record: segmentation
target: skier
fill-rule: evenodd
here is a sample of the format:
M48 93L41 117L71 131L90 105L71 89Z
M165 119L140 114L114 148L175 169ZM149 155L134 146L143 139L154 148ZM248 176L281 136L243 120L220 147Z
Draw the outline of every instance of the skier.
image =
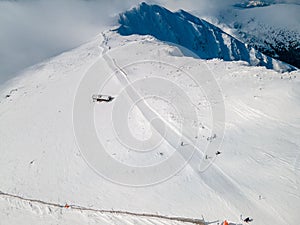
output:
M244 222L248 223L253 221L254 220L248 217L245 219L244 218Z
M219 151L218 151L214 154L219 155L222 153Z
M228 225L230 224L226 221L228 220L223 220L225 221L221 224L224 225Z

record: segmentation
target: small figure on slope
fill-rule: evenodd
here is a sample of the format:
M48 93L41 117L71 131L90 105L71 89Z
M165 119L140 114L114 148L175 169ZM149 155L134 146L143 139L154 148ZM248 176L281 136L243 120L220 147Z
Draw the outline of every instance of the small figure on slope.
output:
M230 224L226 221L228 220L223 220L225 221L221 224L224 225L228 225Z
M250 218L248 217L244 219L244 222L248 223L253 221L254 220Z
M218 151L214 154L219 155L222 153L219 151Z

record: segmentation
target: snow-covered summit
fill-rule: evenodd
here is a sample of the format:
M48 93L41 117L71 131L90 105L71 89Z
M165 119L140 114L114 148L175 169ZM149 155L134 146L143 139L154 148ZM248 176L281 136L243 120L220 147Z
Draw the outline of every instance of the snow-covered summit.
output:
M182 10L174 13L164 8L157 5L150 5L143 3L137 7L125 12L121 14L119 19L120 27L116 30L122 35L130 35L134 34L145 35L151 35L160 40L177 44L189 49L202 59L209 59L218 58L227 61L236 61L240 60L248 62L251 65L260 66L264 66L269 69L274 69L278 71L290 71L295 69L294 67L273 59L257 51L229 35L217 27L202 19L200 19Z
M273 0L246 0L248 1L243 1L240 3L235 4L234 6L242 8L246 8L263 7L268 6L272 4L275 4L275 1Z
M299 1L297 0L245 0L241 2L234 5L234 6L242 8L249 8L262 7L269 6L273 4L299 4Z

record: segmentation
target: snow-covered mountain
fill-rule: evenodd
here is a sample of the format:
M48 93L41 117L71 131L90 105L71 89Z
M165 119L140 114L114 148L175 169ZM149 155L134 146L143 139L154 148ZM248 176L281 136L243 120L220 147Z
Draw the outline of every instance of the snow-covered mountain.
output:
M259 7L270 6L268 5L272 4L272 1L268 1L252 0L246 0L240 3L235 4L236 7L246 8Z
M219 26L241 41L248 44L256 49L269 56L283 61L300 68L300 18L299 14L300 8L299 2L295 1L288 2L284 1L269 1L271 2L261 1L265 7L252 6L251 8L245 8L240 5L238 7L234 7L221 11L217 17L217 21L213 17L212 22ZM252 3L247 1L247 5ZM257 1L252 1L257 3Z
M238 3L237 2L234 6L243 8L247 8L262 7L269 6L273 4L300 4L298 0L245 0Z
M278 71L287 71L294 70L295 68L279 61L277 61L257 51L234 38L221 30L217 27L182 10L174 13L157 5L149 5L143 2L139 7L135 8L120 15L120 27L117 31L122 35L129 35L133 34L146 35L151 35L160 40L177 44L187 48L203 59L221 58L227 61L236 60L242 60L247 62L251 65L260 66L264 66L269 69L274 69Z
M135 224L139 225L162 224L208 224L217 225L226 219L233 225L244 225L242 218L251 217L254 225L294 225L299 221L300 195L299 189L300 177L300 119L300 70L281 73L263 67L251 66L242 61L226 61L211 56L217 51L202 51L203 58L190 57L189 50L160 40L150 35L122 35L118 34L134 28L132 22L136 21L137 30L141 30L140 15L132 10L126 27L123 22L120 29L103 33L84 45L28 69L0 88L0 225L39 224L109 224ZM186 36L186 31L193 35L196 28L208 37L221 31L202 21L194 18L184 12L179 12L170 17L187 26L179 37ZM91 96L95 94L103 94L115 97L111 102L94 102ZM159 17L153 15L151 28L163 32ZM180 30L176 27L176 32L162 33L160 37L175 38ZM213 42L218 38L208 40L213 47L222 46ZM232 43L239 47L241 43L232 39ZM225 46L220 53L226 52Z

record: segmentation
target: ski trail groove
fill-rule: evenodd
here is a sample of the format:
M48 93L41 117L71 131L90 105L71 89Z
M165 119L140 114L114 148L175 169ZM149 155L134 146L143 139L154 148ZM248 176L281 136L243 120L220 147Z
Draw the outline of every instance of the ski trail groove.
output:
M230 176L217 165L213 163L209 164L206 169L210 169L210 175L203 173L199 172L198 168L198 164L197 160L201 160L204 154L184 133L179 134L176 129L172 129L171 125L157 114L147 103L142 101L144 107L140 107L139 106L140 110L147 119L157 117L161 119L165 124L168 131L169 132L174 135L180 135L184 141L188 143L196 150L191 158L186 158L186 155L179 152L183 158L189 162L188 164L194 171L198 171L198 174L203 182L212 190L217 192L220 197L224 199L228 204L230 201L231 208L234 208L239 211L239 203L235 200L238 195L241 199L245 199L248 203L245 209L247 211L251 208L260 208L265 215L267 215L270 213L266 211L267 207L266 206L258 205L254 200L252 196L255 194L250 190L245 190ZM116 72L118 71L123 75L121 76L116 73L116 77L125 87L129 85L130 88L126 91L129 98L134 101L134 100L139 99L140 95L138 93L135 88L130 86L130 82L128 79L128 75L117 63L115 59L111 57L108 53L107 42L108 41L106 35L102 33L104 40L101 44L101 48L103 49L102 56L112 71ZM226 197L223 196L223 191L225 190L220 189L219 183L226 184L229 188L232 191L226 195ZM216 182L209 177L219 177L223 182ZM278 218L284 223L286 222L283 217ZM166 139L173 148L174 146L171 141ZM154 126L153 128L160 133L162 133ZM273 219L272 215L269 215L271 219ZM235 193L235 195L231 195L231 193ZM278 214L276 211L274 213Z
M68 209L80 211L86 211L99 213L106 214L110 214L127 215L137 217L155 218L167 220L171 221L175 221L179 222L188 223L199 225L206 225L206 224L203 220L184 217L180 217L161 215L157 214L145 213L139 213L127 211L117 210L112 210L100 209L90 208L82 206L71 204L73 205L68 205ZM13 194L7 193L0 191L0 196L5 197L21 200L21 201L31 203L37 203L41 205L59 208L66 208L66 206L59 203L47 202L42 200L36 199L32 199Z

